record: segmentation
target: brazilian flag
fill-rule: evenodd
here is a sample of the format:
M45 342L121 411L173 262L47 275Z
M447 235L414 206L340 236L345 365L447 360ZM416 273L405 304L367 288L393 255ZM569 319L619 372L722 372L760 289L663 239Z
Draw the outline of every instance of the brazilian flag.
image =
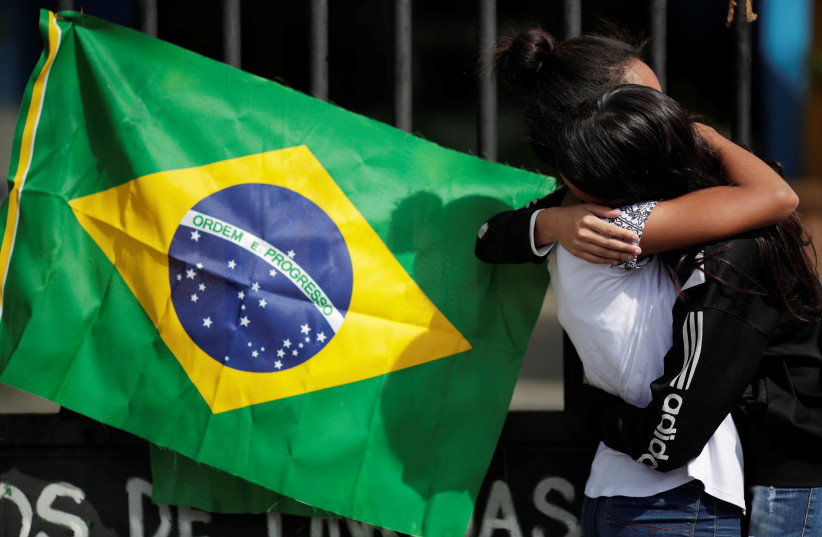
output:
M462 535L497 439L547 283L547 272L537 267L491 267L471 255L477 227L492 213L523 203L553 188L553 180L461 154L142 34L81 14L42 12L40 23L45 48L25 93L12 151L10 194L1 211L0 381L39 395L92 418L133 433L169 451L310 506L400 532L417 535ZM219 509L219 493L199 508Z

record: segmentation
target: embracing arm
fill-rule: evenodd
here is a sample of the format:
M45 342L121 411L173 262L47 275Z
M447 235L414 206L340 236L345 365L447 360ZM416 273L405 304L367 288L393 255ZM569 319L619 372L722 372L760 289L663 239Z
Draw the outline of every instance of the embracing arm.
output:
M711 309L690 309L683 306L675 315L675 328L678 332L672 348L665 357L665 374L651 384L652 400L646 408L635 407L610 394L589 386L584 386L580 398L581 410L588 424L607 446L627 454L636 461L659 471L669 471L679 467L698 456L725 417L739 404L740 398L752 379L767 340L765 336L733 316Z
M685 291L686 297L677 301L673 313L673 345L664 357L664 374L651 384L652 399L646 408L638 408L595 388L584 386L577 403L584 419L607 445L654 469L668 471L683 465L698 455L724 418L740 404L741 397L754 378L762 356L769 343L769 335L780 325L781 309L773 306L763 294L743 293L742 289L752 289L754 284L736 268L742 267L755 281L763 269L757 263L755 242L751 240L733 240L734 246L719 255L731 264L720 263L710 269L728 285L710 279Z
M593 204L568 204L566 189L562 188L545 197L534 201L523 208L499 213L484 223L479 231L475 246L475 254L480 260L491 263L540 263L546 259L549 250L544 247L550 243L559 242L575 255L594 262L614 264L617 260L627 258L638 253L636 246L624 241L638 241L636 234L618 226L604 222L600 217L617 217L619 210Z
M702 189L658 204L648 221L640 243L643 254L648 254L674 250L721 239L779 222L788 217L798 205L798 196L777 172L753 154L720 135L714 129L702 124L696 124L700 133L718 153L725 172L732 185Z
M669 251L709 242L782 221L790 215L798 204L798 196L775 170L754 155L725 138L708 126L697 124L700 133L714 148L721 158L725 172L732 185L701 189L676 198L659 202L648 220L640 244L641 252L631 243L638 238L632 232L605 222L600 218L617 216L617 210L591 203L563 206L560 190L521 209L503 212L493 217L482 226L474 250L479 259L493 263L507 263L542 262L548 254L538 249L553 242L559 242L574 255L591 262L612 264L635 255Z

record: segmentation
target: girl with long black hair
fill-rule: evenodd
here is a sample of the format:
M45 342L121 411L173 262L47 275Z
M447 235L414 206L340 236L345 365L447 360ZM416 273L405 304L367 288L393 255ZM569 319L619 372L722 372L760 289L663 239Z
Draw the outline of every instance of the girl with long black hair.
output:
M650 384L651 399L647 405L631 405L614 395L592 387L585 388L579 407L609 447L625 453L644 466L662 472L674 470L696 458L730 411L734 411L744 450L745 479L750 492L750 535L808 536L822 534L822 478L822 290L807 248L810 242L796 212L785 221L718 242L664 254L666 268L679 296L673 311L674 342L664 359L664 372ZM726 182L719 159L700 133L704 130L675 101L645 86L618 86L583 104L573 117L567 118L558 137L557 167L569 189L580 196L608 203L666 199ZM603 500L589 499L585 509L592 518L608 505Z

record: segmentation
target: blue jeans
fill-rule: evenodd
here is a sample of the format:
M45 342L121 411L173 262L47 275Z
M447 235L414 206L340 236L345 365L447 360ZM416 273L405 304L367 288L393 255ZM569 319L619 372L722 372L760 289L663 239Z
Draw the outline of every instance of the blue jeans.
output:
M582 528L584 537L663 536L667 537L681 535L700 537L739 536L741 532L742 511L739 507L715 498L705 493L700 482L693 481L653 496L636 498L619 496L613 497L585 498L583 503Z
M749 537L812 537L822 535L822 488L783 488L764 486L753 486L748 489L750 496L750 522Z

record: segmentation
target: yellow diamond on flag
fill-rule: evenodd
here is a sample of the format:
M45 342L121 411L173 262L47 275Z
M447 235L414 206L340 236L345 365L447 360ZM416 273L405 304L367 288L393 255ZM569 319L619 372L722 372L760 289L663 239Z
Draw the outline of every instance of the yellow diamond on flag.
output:
M218 162L195 168L161 172L134 179L118 187L70 201L75 216L119 272L212 411L217 413L368 379L463 352L472 347L408 275L360 213L308 149L302 146Z

